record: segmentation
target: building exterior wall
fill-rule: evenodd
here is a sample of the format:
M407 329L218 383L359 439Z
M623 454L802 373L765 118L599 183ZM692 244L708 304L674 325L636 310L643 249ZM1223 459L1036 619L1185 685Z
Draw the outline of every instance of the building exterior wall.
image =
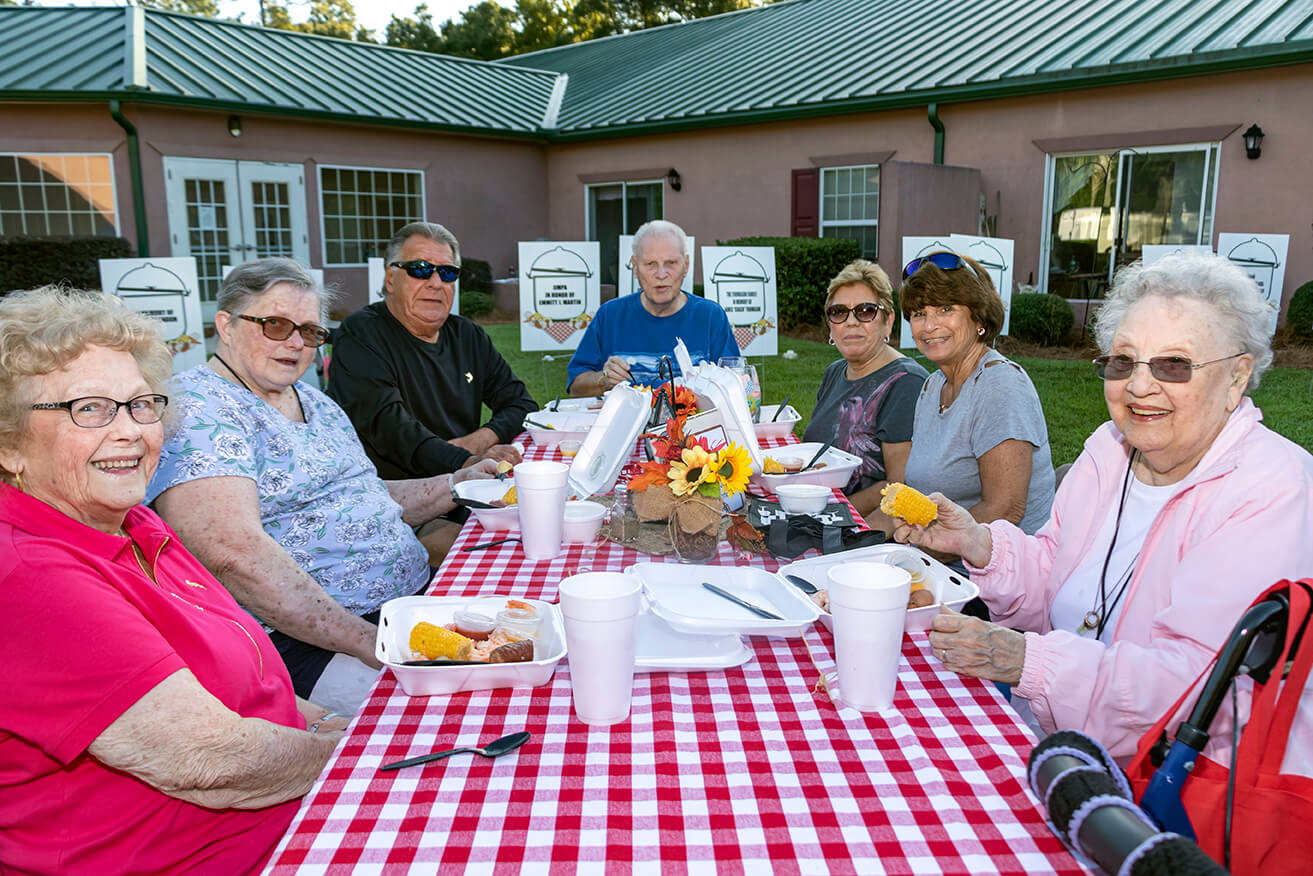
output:
M1313 64L1256 71L940 106L939 115L945 127L945 164L979 169L988 212L998 212L997 236L1015 240L1014 277L1020 282L1045 276L1040 261L1046 155L1033 141L1234 125L1221 147L1213 240L1222 231L1291 234L1284 296L1313 276L1313 167L1302 154L1313 138ZM578 175L656 166L676 167L683 179L682 192L666 190L665 215L705 242L745 235L788 235L790 224L790 170L814 165L819 157L893 152L893 161L931 162L935 138L924 107L913 109L552 146L548 156L551 237L575 240L584 234L585 191ZM898 235L881 204L880 263L893 277L899 270ZM1240 133L1255 121L1266 131L1260 160L1247 160Z

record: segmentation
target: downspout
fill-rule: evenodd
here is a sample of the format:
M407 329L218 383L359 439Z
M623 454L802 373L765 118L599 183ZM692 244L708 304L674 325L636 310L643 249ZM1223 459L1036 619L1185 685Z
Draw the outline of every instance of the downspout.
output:
M149 238L138 134L134 125L122 115L120 100L111 100L109 105L112 118L126 131L131 189L132 193L137 240L137 257L149 257Z
M928 121L935 131L934 140L934 152L933 163L937 165L944 165L944 148L945 128L939 117L937 103L929 103L928 108Z

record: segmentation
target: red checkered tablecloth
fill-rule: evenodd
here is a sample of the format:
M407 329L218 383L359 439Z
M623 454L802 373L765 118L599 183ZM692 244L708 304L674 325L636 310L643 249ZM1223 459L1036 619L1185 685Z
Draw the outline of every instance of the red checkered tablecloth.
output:
M737 668L707 672L636 674L630 720L609 728L589 728L572 713L568 656L549 683L534 689L502 689L423 698L408 698L386 671L291 824L266 872L273 874L474 873L809 873L900 874L1087 873L1052 834L1025 782L1025 760L1035 740L992 685L946 672L932 656L924 633L905 638L894 711L865 715L836 704L820 681L824 673L833 685L833 639L819 624L797 639L750 638L754 659ZM502 594L554 601L560 578L581 569L618 570L644 557L610 542L569 547L553 561L529 562L515 542L466 554L460 548L495 538L471 519L434 581L435 593L481 596ZM517 753L495 760L463 756L383 774L381 764L443 748L482 744L520 729L534 735ZM774 570L779 563L758 557L738 560L724 543L716 563L749 563ZM551 452L529 445L528 458L551 458Z

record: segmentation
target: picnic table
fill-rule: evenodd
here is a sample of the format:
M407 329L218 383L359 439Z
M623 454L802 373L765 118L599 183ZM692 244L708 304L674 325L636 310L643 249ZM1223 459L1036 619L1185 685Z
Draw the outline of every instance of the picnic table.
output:
M993 684L947 672L932 655L924 632L905 636L893 711L869 715L835 704L822 677L835 674L833 637L819 623L795 638L749 638L752 660L729 670L635 674L630 719L611 727L588 727L572 713L569 656L548 683L535 688L498 689L429 697L408 697L385 670L296 816L266 869L266 874L503 873L755 873L1088 874L1051 831L1025 780L1026 758L1036 740ZM555 601L558 581L579 570L614 571L650 558L604 539L593 545L569 545L553 561L529 562L516 542L467 553L462 548L495 538L471 517L433 581L431 593L475 597L498 595ZM379 772L379 765L439 749L481 744L523 729L533 736L518 752L495 760L465 755L395 772ZM781 563L765 556L739 557L723 542L715 564L748 564L775 571ZM528 446L526 459L558 459L555 447Z

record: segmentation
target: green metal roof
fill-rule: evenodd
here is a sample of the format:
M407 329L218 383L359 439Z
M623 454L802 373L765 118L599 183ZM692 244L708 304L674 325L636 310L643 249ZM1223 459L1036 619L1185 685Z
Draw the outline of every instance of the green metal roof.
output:
M1300 0L1085 0L789 0L770 5L506 59L498 65L534 67L568 74L569 81L552 139L570 140L1008 96L1313 61L1313 1Z
M140 8L0 7L0 99L111 99L295 115L444 130L538 137L548 120L557 74Z
M983 99L1313 62L1313 0L966 0L786 0L774 4L487 63L139 8L0 7L0 100L121 100L278 114L552 141L586 139Z

